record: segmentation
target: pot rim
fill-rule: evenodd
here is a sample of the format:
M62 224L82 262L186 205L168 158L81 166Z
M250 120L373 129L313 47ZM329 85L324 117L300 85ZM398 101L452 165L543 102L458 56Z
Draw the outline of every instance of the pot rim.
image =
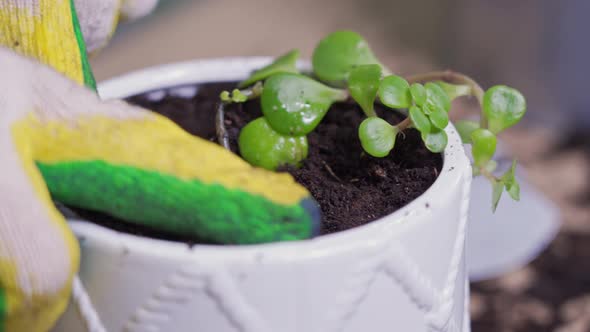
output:
M105 243L113 242L113 236L127 247L157 255L164 255L178 252L179 247L182 251L192 251L197 248L200 252L208 251L214 254L223 254L240 252L244 254L255 252L259 253L269 251L287 253L296 260L298 250L304 249L333 247L330 244L361 240L365 243L377 241L382 235L391 238L392 233L402 232L405 227L419 226L417 222L411 222L413 217L429 213L438 205L447 202L445 192L450 189L461 190L464 177L471 174L471 166L465 154L461 140L453 125L449 124L445 130L448 136L448 144L443 153L443 164L441 172L433 184L421 195L403 207L392 213L368 224L343 231L305 240L249 245L216 245L198 244L191 247L182 242L149 238L117 231L82 220L70 220L71 227L81 238L90 233L94 239ZM224 57L220 58L200 59L191 61L155 66L121 75L100 83L98 87L99 95L104 99L123 98L141 93L158 90L164 90L184 85L199 83L238 80L245 78L248 73L271 62L273 57ZM309 68L309 62L300 62L300 67L304 69ZM401 227L391 227L396 224Z

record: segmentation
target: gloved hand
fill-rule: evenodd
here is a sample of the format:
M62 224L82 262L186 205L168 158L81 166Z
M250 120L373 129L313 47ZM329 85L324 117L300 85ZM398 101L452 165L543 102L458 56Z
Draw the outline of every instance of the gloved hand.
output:
M73 277L78 270L79 248L64 219L53 205L51 196L65 203L106 212L139 223L172 232L189 232L221 242L243 243L304 238L314 234L319 217L307 191L294 183L291 177L254 169L236 156L214 144L190 135L168 120L154 113L117 101L103 102L90 90L79 85L94 86L87 60L81 33L86 22L114 23L110 20L102 21L99 16L111 11L79 13L83 23L81 30L71 0L0 0L0 44L15 49L0 48L0 331L17 332L49 331L67 304ZM21 55L27 56L54 67L55 71ZM117 10L118 6L107 6L104 0L106 10ZM104 44L96 36L96 48Z

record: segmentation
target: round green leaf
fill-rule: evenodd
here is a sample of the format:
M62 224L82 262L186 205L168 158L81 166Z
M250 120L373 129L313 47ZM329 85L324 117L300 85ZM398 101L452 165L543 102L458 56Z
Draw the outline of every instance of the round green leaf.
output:
M290 73L281 73L271 76L266 80L261 97L261 106L263 114L273 129L284 135L293 136L306 135L316 127L334 102L344 100L348 97L346 91L331 88L303 75Z
M493 173L496 169L498 165L498 163L494 160L490 160L486 163L487 164L481 168L483 169L481 169L477 167L472 168L473 176L477 176L481 175L482 171L482 170L487 172L489 173Z
M242 103L247 101L248 99L249 98L238 89L234 89L232 92L232 98L233 102L238 103Z
M484 167L485 170L490 173L493 173L496 169L498 165L498 163L494 160L490 160Z
M429 115L433 113L433 106L429 105L428 103L424 103L424 104L420 106L425 115Z
M432 124L436 127L440 129L445 129L449 122L448 114L444 109L440 108L434 108L434 110L430 113L429 117Z
M513 160L512 164L510 169L503 174L502 178L504 182L504 183L508 188L515 180L515 176L516 164L517 166L516 160Z
M412 106L409 110L410 119L411 119L414 126L417 130L424 134L425 133L429 133L431 130L431 125L430 121L420 108L416 106Z
M435 153L439 153L443 151L446 147L448 142L448 138L446 132L443 130L433 128L432 132L426 133L422 133L422 138L428 150Z
M367 43L359 34L351 31L337 31L322 39L316 47L312 57L313 70L319 79L331 85L343 87L347 80L351 69L356 66L366 64L374 64L381 65L372 52Z
M462 85L452 84L441 81L434 82L441 87L445 92L448 96L451 101L455 99L456 98L463 96L469 96L472 94L472 90L470 86L468 85Z
M483 102L483 111L484 115L488 121L488 127L493 133L497 133L519 122L526 112L526 101L523 95L518 91L507 86L499 85L487 90L484 95Z
M506 190L510 196L513 200L518 201L520 200L520 187L519 183L515 180L510 186L506 186Z
M495 212L497 208L499 202L504 191L504 185L502 181L498 181L494 180L492 183L493 190L492 195L492 211Z
M424 86L418 83L413 83L410 88L410 91L413 98L414 103L419 106L423 105L426 102L427 96Z
M472 143L471 142L471 135L473 131L479 128L480 128L480 124L478 122L472 121L463 120L456 123L455 122L455 127L461 138L463 143L468 144Z
M265 119L262 117L252 121L241 130L238 141L241 156L252 165L270 170L275 170L280 166L289 165L299 167L301 163L308 155L308 142L306 136L301 136L295 137L282 135L273 130Z
M348 89L352 97L361 107L367 116L376 116L374 109L374 104L381 77L381 67L377 65L361 65L351 70L348 82Z
M397 134L398 131L396 127L392 126L386 121L377 117L369 117L363 121L359 127L359 132L358 132L362 147L369 155L376 157L386 157L394 147Z
M299 72L296 66L296 63L298 59L300 54L299 50L295 49L279 57L274 61L270 64L264 67L253 72L250 77L243 81L238 85L239 88L243 88L253 84L259 81L263 81L264 80L272 75L279 73L297 73Z
M493 156L495 152L496 148L497 140L495 134L489 130L480 128L473 131L471 135L472 147L472 153L474 160L475 165L479 167L484 167Z
M504 184L506 190L513 200L519 201L520 197L520 188L519 184L516 179L515 174L516 166L517 164L515 159L513 161L511 168L502 176L502 180Z
M437 109L441 109L448 113L450 109L450 99L446 92L437 84L432 82L428 82L424 87L425 87L427 98L426 103L431 106L434 113Z
M410 86L408 82L401 77L395 75L391 75L384 78L381 82L378 92L379 97L382 103L387 106L391 108L407 108L411 106L412 98L410 90Z
M229 91L222 91L220 94L220 100L228 103L232 101L231 99L231 95Z

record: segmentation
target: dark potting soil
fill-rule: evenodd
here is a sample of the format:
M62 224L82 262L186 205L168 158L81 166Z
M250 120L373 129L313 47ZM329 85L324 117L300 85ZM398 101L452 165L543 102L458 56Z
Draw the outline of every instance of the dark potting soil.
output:
M358 126L364 118L359 107L351 103L338 103L333 106L317 129L309 135L309 155L300 169L286 168L280 170L288 172L300 183L308 189L320 205L323 215L323 234L341 231L366 224L395 211L424 193L436 179L442 167L442 155L430 153L424 146L417 131L411 129L398 137L395 148L387 158L374 158L364 154L357 135ZM198 86L197 94L191 98L183 98L167 92L163 98L154 99L149 93L129 98L128 101L166 116L194 135L216 142L214 125L217 100L221 91L234 89L235 83L211 83ZM231 105L226 108L225 124L229 134L231 147L238 154L237 138L242 127L261 114L258 100L238 105ZM196 239L183 239L133 225L90 211L73 209L86 219L119 230L145 236L201 243ZM381 109L377 105L377 113L392 124L399 122L403 117L398 113Z

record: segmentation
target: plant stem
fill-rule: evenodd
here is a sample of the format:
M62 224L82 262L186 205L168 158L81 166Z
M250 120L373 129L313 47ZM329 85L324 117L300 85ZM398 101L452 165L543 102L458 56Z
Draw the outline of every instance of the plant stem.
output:
M363 111L367 117L377 117L377 115L374 109L375 108L372 108L367 110L363 109Z
M483 167L479 167L479 172L486 178L492 182L498 181L501 179L499 179L490 172Z
M475 97L482 108L483 104L484 91L478 83L467 75L448 70L446 71L438 71L414 75L410 76L406 78L410 84L419 82L438 81L442 81L454 84L461 84L469 86L471 90L471 95ZM487 120L484 115L481 117L480 126L483 128L487 128Z
M411 124L412 126L412 122L409 116L395 126L399 129L400 133L401 132L408 128Z
M263 88L263 82L258 82L251 87L242 90L238 89L235 89L230 92L225 90L220 96L222 103L228 104L245 102L257 98L262 94ZM245 100L239 99L238 100L237 96L242 96L246 98Z
M250 100L254 99L258 97L262 94L263 87L263 83L259 81L255 85L250 88L242 90L239 91L244 95Z
M217 106L215 122L216 133L217 139L219 144L225 148L231 151L229 140L229 135L226 128L224 123L225 115L225 108L226 102L218 102Z
M336 96L334 99L335 102L345 102L351 99L354 101L351 97L351 96L348 90L344 89L334 89L332 90L336 91Z

